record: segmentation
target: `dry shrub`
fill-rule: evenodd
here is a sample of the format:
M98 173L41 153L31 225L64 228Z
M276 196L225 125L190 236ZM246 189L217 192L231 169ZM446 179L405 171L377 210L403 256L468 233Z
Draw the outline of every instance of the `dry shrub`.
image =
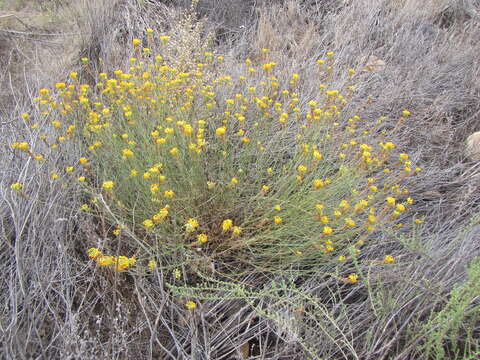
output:
M479 164L467 161L463 151L467 136L478 130L480 30L475 10L479 1L350 1L330 4L328 11L322 6L327 2L315 1L259 8L252 3L240 14L252 14L253 23L235 16L225 2L209 2L204 9L217 9L215 22L233 33L235 42L218 47L233 56L225 61L234 67L238 58L258 56L257 46L272 48L271 55L287 76L322 56L328 50L336 51L335 69L356 67L359 84L356 105L350 109L353 115L371 94L370 106L365 108L367 121L401 108L409 108L413 115L397 129L397 144L424 167L423 178L410 186L419 214L426 214L426 233L395 237L390 234L381 234L385 248L364 247L366 259L392 252L398 260L395 268L352 265L352 270L364 272L366 281L350 288L339 288L320 274L307 280L296 276L246 277L241 284L219 282L195 313L182 308L186 298L176 299L165 285L163 272L152 278L121 279L95 270L83 253L85 237L94 242L99 234L78 232L78 197L53 184L42 171L12 153L4 140L25 131L13 122L21 112L29 111L31 98L38 88L61 79L72 59L86 56L97 65L84 71L83 81L93 83L97 72L125 67L128 51L124 45L134 37L141 37L146 26L169 29L180 9L128 0L113 2L77 2L74 10L64 9L72 30L80 37L3 34L3 64L1 82L8 84L8 94L2 93L1 159L0 181L1 289L1 315L2 355L6 358L109 358L232 359L248 344L250 355L263 359L344 358L362 359L423 358L420 346L429 332L418 325L443 306L454 284L465 280L465 266L479 253L477 218L467 227L470 214L478 214L479 200ZM12 197L8 185L16 181L31 184L28 198ZM316 96L318 84L307 80L302 83L302 104ZM360 72L375 57L386 65L372 71ZM347 76L336 75L336 86L341 87ZM385 121L384 129L392 129L396 123ZM80 71L76 63L70 69ZM59 164L70 159L58 158Z

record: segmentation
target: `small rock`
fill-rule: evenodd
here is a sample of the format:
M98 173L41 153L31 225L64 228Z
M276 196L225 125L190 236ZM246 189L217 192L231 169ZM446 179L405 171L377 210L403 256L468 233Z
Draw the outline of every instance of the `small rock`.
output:
M466 145L466 155L470 160L475 161L480 161L480 131L479 131L472 134L467 138Z

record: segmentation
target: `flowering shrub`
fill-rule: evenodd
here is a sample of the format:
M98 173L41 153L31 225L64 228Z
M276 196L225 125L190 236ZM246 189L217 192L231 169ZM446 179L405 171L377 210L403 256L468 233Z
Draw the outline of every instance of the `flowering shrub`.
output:
M268 49L263 49L257 64L246 58L240 75L223 74L223 58L203 49L192 53L188 61L180 61L168 35L156 36L150 28L146 33L147 48L141 48L142 40L133 39L133 54L128 71L116 70L112 74L100 73L95 86L79 83L78 73L71 73L68 81L55 84L55 90L42 89L37 99L42 120L33 124L28 113L21 117L30 127L40 129L39 137L50 150L39 155L25 140L13 143L12 148L30 155L35 161L48 162L53 152L63 151L69 142L83 145L84 154L75 164L68 164L62 169L52 168L52 180L61 179L75 182L92 200L81 209L101 218L112 226L108 237L121 241L133 257L104 255L98 248L90 248L87 254L101 266L124 270L151 271L159 267L197 269L198 259L206 259L218 272L236 275L249 271L281 270L297 262L306 268L341 262L360 253L362 245L373 240L376 229L399 226L397 219L413 202L402 182L420 170L413 168L407 154L397 153L395 143L377 140L375 133L380 121L362 118L361 113L346 119L343 111L355 89L355 69L348 69L350 82L342 89L330 89L334 52L329 52L315 63L309 73L319 81L318 96L303 105L299 84L301 76L293 72L283 81L276 72L276 63L268 59ZM102 245L108 253L113 253L116 245L107 241ZM346 283L358 282L354 272L343 278ZM405 109L398 117L402 122L411 113ZM389 255L382 263L390 263L395 260ZM88 59L83 59L84 66L88 66Z

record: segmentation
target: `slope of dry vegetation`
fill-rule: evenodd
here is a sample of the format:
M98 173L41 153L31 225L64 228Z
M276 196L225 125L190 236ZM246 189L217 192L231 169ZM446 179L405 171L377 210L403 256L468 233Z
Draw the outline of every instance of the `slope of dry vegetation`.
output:
M480 33L479 2L474 0L454 1L372 0L340 1L200 1L196 6L196 17L204 23L199 28L182 16L191 2L119 0L115 1L35 2L6 2L0 14L0 113L0 169L1 299L0 328L2 357L9 359L54 358L81 359L243 359L474 359L479 357L479 240L480 164L465 157L465 141L470 134L480 130ZM135 37L146 41L145 28L172 35L180 55L177 61L188 63L196 44L203 44L225 59L211 74L241 75L245 58L260 68L265 58L261 48L269 48L268 60L275 62L275 77L287 84L293 73L299 73L298 106L305 110L318 95L318 79L308 75L314 62L334 50L330 87L335 90L349 84L348 68L355 68L356 92L342 111L343 125L356 113L369 122L386 116L371 135L378 141L392 140L400 153L408 153L413 163L424 170L405 181L415 205L397 221L406 224L397 231L378 231L373 242L362 245L361 254L342 267L342 274L357 273L360 281L345 284L332 275L336 266L317 267L312 275L302 263L270 272L252 271L233 280L204 269L212 264L196 263L197 275L191 275L192 267L181 268L191 277L172 282L172 269L159 268L146 276L125 272L105 271L88 258L86 250L103 242L107 225L79 210L85 198L72 183L51 180L51 170L10 147L13 141L26 141L40 151L47 151L32 129L23 125L21 113L30 112L35 123L38 90L66 80L71 70L78 73L79 82L95 86L102 71L110 74L116 69L128 70L135 49L130 45ZM73 143L48 161L61 169L79 160L83 144ZM9 188L13 183L23 183L24 196ZM411 115L398 122L400 110L409 109ZM394 257L395 263L380 263L388 253ZM195 301L196 309L186 309L187 301ZM89 59L88 66L79 61L83 56ZM425 219L419 227L412 218Z

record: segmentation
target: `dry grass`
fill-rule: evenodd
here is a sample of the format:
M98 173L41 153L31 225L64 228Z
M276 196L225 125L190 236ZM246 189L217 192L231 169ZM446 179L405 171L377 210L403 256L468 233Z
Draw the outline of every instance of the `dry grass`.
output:
M235 359L249 353L252 359L422 359L429 334L436 329L422 326L448 302L451 289L466 280L465 268L479 252L480 163L469 160L464 151L467 136L480 129L480 62L480 38L479 1L472 0L415 1L411 0L267 2L204 1L199 4L200 13L211 16L205 27L217 31L218 51L226 54L225 65L234 71L239 61L247 56L258 62L261 47L266 47L286 78L294 71L301 73L328 50L336 51L335 69L365 68L373 56L386 64L367 71L357 71L358 92L349 113L362 113L367 120L390 115L378 132L395 128L396 144L424 168L422 176L410 185L417 213L425 218L424 231L412 234L408 226L401 238L388 233L381 234L385 248L365 246L363 256L372 259L392 252L398 260L393 269L360 261L351 268L364 274L365 282L342 288L322 274L306 278L297 272L244 278L243 282L253 288L219 281L214 292L194 291L202 305L192 313L182 307L191 290L166 287L162 271L152 278L114 276L100 271L87 261L84 244L99 241L90 221L76 212L81 200L73 190L50 181L42 166L20 158L8 145L21 135L35 144L34 132L17 125L20 113L30 110L38 89L63 78L70 70L78 70L83 82L94 83L98 72L126 67L130 54L125 44L142 35L144 27L171 28L182 9L162 1L76 1L55 12L47 7L34 9L39 17L33 19L14 13L30 26L0 18L0 60L2 64L0 106L0 268L3 275L0 281L0 351L5 359L131 359ZM446 352L445 359L478 358L480 321L477 315L461 328L458 337L470 340L471 350L462 342L460 354ZM302 84L302 105L317 96L317 84L307 78ZM14 196L8 186L17 181L29 185L28 197ZM400 125L393 113L407 107L414 114ZM91 68L82 68L77 60L85 55L95 63ZM61 165L76 157L74 149L57 160ZM333 86L341 87L348 79L339 71ZM478 296L474 297L467 309L478 305ZM432 351L428 358L442 359Z

